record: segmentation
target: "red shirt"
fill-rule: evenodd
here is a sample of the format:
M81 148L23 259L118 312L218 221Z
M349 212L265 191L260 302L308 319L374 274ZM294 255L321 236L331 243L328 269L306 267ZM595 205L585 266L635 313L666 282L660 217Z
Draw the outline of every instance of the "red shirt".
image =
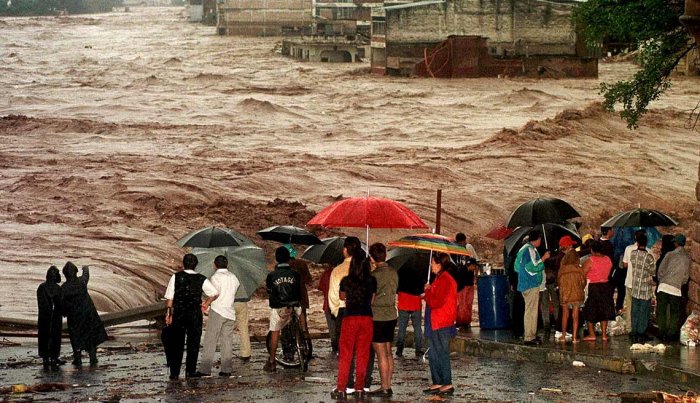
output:
M431 309L430 323L433 330L437 330L443 328L455 325L457 308L457 284L451 275L445 271L441 271L429 289L425 293L425 299L426 303Z
M398 302L397 306L398 310L409 311L418 311L422 309L422 305L420 296L402 292L398 292Z
M320 278L319 283L317 289L323 292L324 297L323 300L323 310L325 314L330 312L328 301L328 296L330 283L330 279L333 268L329 268L323 272Z
M608 282L608 278L612 267L612 263L610 259L606 256L596 256L592 255L589 259L591 263L591 268L587 275L587 278L591 284L602 283Z

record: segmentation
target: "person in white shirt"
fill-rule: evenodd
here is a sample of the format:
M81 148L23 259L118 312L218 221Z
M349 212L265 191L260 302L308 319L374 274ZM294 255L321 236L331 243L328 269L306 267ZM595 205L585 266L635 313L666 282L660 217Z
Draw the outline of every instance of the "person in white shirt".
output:
M240 283L236 276L228 270L228 259L221 254L214 259L215 272L210 280L218 292L218 297L211 303L203 345L203 350L198 372L203 376L210 376L213 359L218 341L221 346L221 365L219 376L224 377L230 377L232 370L232 349L234 325L236 320L236 316L234 304L235 296Z
M674 238L675 249L671 252L668 252L660 264L658 271L658 276L659 284L657 294L657 321L659 332L659 337L662 341L669 342L678 340L680 325L682 294L682 287L688 282L689 278L690 268L692 261L689 255L685 249L686 237L682 234L677 234Z
M166 305L165 327L162 333L163 343L170 372L170 380L177 380L180 374L186 339L187 343L186 378L195 378L201 376L196 370L202 331L203 312L217 296L218 292L212 283L204 276L194 271L198 263L198 259L194 254L188 253L183 258L183 270L174 274L170 280L165 293ZM207 294L207 299L202 303L202 293Z

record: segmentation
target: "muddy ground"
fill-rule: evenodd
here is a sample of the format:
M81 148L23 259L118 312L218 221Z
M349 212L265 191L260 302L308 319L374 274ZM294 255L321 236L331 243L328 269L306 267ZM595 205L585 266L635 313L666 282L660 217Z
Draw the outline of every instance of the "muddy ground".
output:
M31 359L36 355L34 343L23 338L21 346L0 348L0 355L10 360L0 359L0 391L6 392L11 385L21 383L43 390L53 387L53 391L22 394L1 394L0 398L10 401L84 401L129 402L156 401L179 402L186 401L225 402L330 402L329 392L335 387L336 359L330 355L329 340L314 340L315 357L312 361L306 374L297 369L277 369L277 373L269 374L262 371L265 360L264 343L253 343L253 360L244 364L234 357L234 369L232 378L215 377L195 380L169 381L164 356L154 335L149 338L122 338L106 343L100 351L100 363L94 368L86 366L79 371L68 364L57 371L44 371L38 360ZM618 402L620 393L660 390L678 395L687 392L686 387L648 377L639 377L571 366L541 365L494 359L478 358L455 354L452 358L453 380L456 390L454 397L443 401L468 402ZM428 364L413 357L408 349L405 358L396 360L393 386L394 396L389 400L371 399L378 402L409 402L430 401L421 395L421 390L429 385ZM63 351L69 351L69 345L64 345ZM216 363L212 372L217 375Z

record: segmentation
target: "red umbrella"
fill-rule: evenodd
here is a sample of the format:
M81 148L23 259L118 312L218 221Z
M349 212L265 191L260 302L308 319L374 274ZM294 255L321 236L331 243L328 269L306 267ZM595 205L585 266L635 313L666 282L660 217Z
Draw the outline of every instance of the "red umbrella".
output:
M323 209L306 224L309 225L319 225L327 227L396 228L403 228L412 229L429 227L417 215L401 203L390 199L373 197L358 197L341 200Z
M401 228L412 229L428 227L419 217L402 203L390 199L366 196L351 198L338 201L323 209L306 224L309 225L319 225L327 227L355 227L366 228L368 239L369 228Z
M501 225L494 228L485 235L488 239L489 238L497 240L502 240L508 237L514 232L514 228L508 228L503 225Z

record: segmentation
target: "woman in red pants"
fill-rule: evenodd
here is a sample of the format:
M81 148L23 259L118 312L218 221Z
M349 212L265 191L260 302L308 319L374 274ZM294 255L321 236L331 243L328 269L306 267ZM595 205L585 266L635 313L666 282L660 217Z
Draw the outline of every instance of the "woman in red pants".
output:
M331 398L338 400L346 399L346 388L354 352L355 362L355 394L358 401L365 398L364 383L373 333L373 319L371 306L374 300L377 288L376 279L370 275L370 262L361 249L351 259L348 276L342 279L340 286L340 299L346 302L345 312L341 324L341 329L339 343L339 356L337 388L331 392Z

